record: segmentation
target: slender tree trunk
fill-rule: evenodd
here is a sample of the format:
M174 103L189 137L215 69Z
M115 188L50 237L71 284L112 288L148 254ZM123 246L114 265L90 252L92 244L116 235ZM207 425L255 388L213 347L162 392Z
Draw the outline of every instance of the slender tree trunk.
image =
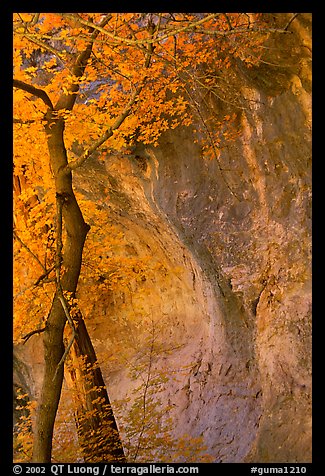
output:
M79 89L79 85L72 82L68 88L68 93L63 92L54 107L46 92L42 90L19 80L14 79L14 87L21 89L41 99L48 108L47 112L44 117L51 168L54 176L57 201L60 201L60 213L61 229L56 232L62 232L62 223L64 223L65 241L57 253L57 290L54 297L43 335L45 365L44 376L36 419L36 428L34 438L33 461L44 463L51 461L53 430L61 393L64 369L62 363L64 352L63 333L67 318L67 313L63 306L62 301L64 292L68 292L74 297L79 279L84 243L90 227L85 222L72 188L72 172L68 165L68 160L64 142L64 119L60 116L60 112L73 109ZM89 40L84 50L80 52L71 68L71 74L79 78L83 75L92 51L93 44L100 31L90 27L89 31L90 35ZM116 425L107 394L102 391L102 398L108 408L103 419L110 425L114 435L115 447L110 450L107 458L123 460L124 456ZM75 345L80 344L79 355L86 355L89 351L91 363L94 352L83 320L77 332ZM131 111L136 95L126 109L102 140L96 143L96 148L112 135L112 129L117 129ZM104 387L101 374L96 371L93 376L92 385ZM99 25L103 27L112 19L112 14L107 14ZM99 428L103 421L99 418L90 422ZM85 433L82 429L83 422L78 421L79 434ZM88 407L91 407L92 401L88 401ZM61 268L63 273L61 278Z
M45 364L43 384L37 412L34 439L33 458L33 462L43 463L52 461L51 460L53 429L61 392L63 376L63 366L57 372L55 380L53 380L59 363L62 357L64 350L62 335L65 321L65 316L60 307L62 308L61 303L55 299L46 328L43 339L45 354Z
M73 396L75 407L75 417L79 442L85 462L107 462L111 461L118 462L126 462L123 447L120 438L118 428L116 423L100 368L98 364L96 354L88 333L83 319L80 312L78 313L76 323L77 330L76 334L76 338L70 353L70 359L68 367L69 383L73 391Z
M84 220L72 189L72 178L71 173L61 173L62 168L67 165L67 158L63 138L64 120L56 120L50 117L46 128L51 164L55 179L57 196L63 197L64 201L62 211L66 232L66 238L62 252L62 263L64 270L61 281L62 290L75 294L81 267L83 247L89 227ZM43 339L45 364L44 375L39 405L36 420L36 431L34 439L33 462L51 462L53 429L61 392L63 376L63 365L58 367L64 353L63 332L66 321L66 315L57 291L54 297L52 305L47 321Z
M67 157L63 139L64 125L64 120L55 118L51 113L46 128L51 166L55 180L57 200L61 200L62 208L62 216L66 233L65 241L61 251L63 273L59 284L63 292L67 291L74 297L78 282L81 268L83 248L87 234L90 228L85 222L73 191L71 171L67 170ZM36 420L36 429L34 437L33 462L51 462L53 430L61 393L64 372L62 362L62 358L64 354L63 333L67 317L60 298L60 292L58 288L53 300L43 336L45 365L43 382ZM106 461L125 461L123 449L100 369L95 367L87 372L81 372L78 384L84 399L83 403L79 405L76 417L79 438L87 461L102 459ZM84 356L87 363L93 365L96 361L96 356L84 322L80 315L77 324L77 330L73 347L75 356ZM96 445L91 449L90 435L96 435ZM60 260L61 256L56 257Z

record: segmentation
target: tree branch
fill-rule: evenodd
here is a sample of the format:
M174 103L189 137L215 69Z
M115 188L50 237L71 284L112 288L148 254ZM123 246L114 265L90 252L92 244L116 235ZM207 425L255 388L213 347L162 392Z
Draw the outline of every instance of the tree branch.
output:
M30 332L21 338L24 340L24 344L26 344L26 343L30 337L36 334L39 334L45 331L46 328L44 326L43 328L34 330Z
M21 239L18 235L14 229L13 234L15 239L30 253L40 266L43 269L44 273L47 273L47 271L40 260L39 259L30 249Z
M55 268L55 265L53 265L53 266L43 273L37 280L34 284L34 287L38 286L40 282L44 280Z
M147 375L144 382L144 390L142 398L142 415L141 428L138 437L137 445L136 446L134 455L132 459L135 462L138 456L141 447L142 439L146 426L147 412L148 398L147 398L149 391L150 382L152 373L153 362L155 342L156 341L155 326L152 320L152 336L150 345L148 366Z
M195 22L188 23L188 24L182 27L174 29L171 31L160 36L157 35L156 37L151 36L146 38L135 40L130 39L117 36L113 33L110 32L99 25L96 25L88 21L74 15L75 14L63 14L63 15L73 19L77 19L83 25L92 27L112 39L114 44L124 44L132 46L143 44L153 44L185 31L193 29L205 22L216 17L220 13L215 13L208 15L202 19Z
M13 123L16 124L21 124L21 125L34 123L37 121L33 119L25 120L19 119L17 118L13 118Z
M37 88L22 81L15 79L13 81L13 85L14 87L25 91L32 95L33 95L39 98L47 105L50 110L53 110L53 105L48 95L44 90Z
M287 31L290 25L293 21L300 13L295 13L291 18L287 24L284 28L285 31Z
M118 129L131 112L132 111L132 107L136 102L141 91L144 86L139 86L135 91L132 96L130 100L125 108L116 120L113 125L108 128L105 133L86 150L83 155L82 155L75 160L69 163L65 171L67 173L72 170L74 170L81 166L95 151L113 135L114 131Z
M33 26L37 23L39 19L40 13L35 13L35 14L32 20L30 25Z
M93 27L96 25L91 22L87 22L91 36L89 41L85 48L77 57L71 71L72 75L78 78L82 76L84 72L91 54L94 42L100 32ZM72 82L65 92L59 98L55 108L57 110L65 109L72 110L76 100L79 89L79 85L73 82ZM101 22L99 26L101 29L109 22L112 17L112 14L107 14Z
M248 30L249 32L270 33L268 32L288 33L292 32L282 28L260 28L254 27L247 30L247 28L232 28L227 31L217 30L211 30L203 28L197 28L207 21L216 18L220 13L214 13L194 22L190 22L183 26L178 28L171 28L168 32L166 28L161 36L157 35L139 39L133 39L117 36L99 25L96 25L73 14L63 14L63 15L72 18L76 19L82 24L86 26L90 26L112 39L111 44L115 44L117 45L124 44L129 46L133 46L157 43L183 32L192 30L196 33L210 35L227 36L240 33L241 34L247 34Z
M221 36L225 37L227 36L239 34L258 33L274 33L291 34L292 32L287 30L283 28L265 28L253 27L248 29L246 28L233 28L230 30L225 31L219 30L210 30L202 28L196 29L194 32L211 36Z
M74 161L69 163L66 169L67 173L77 168L83 164L88 158L91 155L104 143L113 135L114 131L118 129L131 112L132 111L132 107L136 102L143 88L143 83L136 88L124 110L122 112L111 127L109 127L103 135L96 141L93 144L90 148L85 151L83 155L82 155ZM145 55L144 68L149 69L154 48L153 44L149 43L146 49L147 50ZM147 26L152 38L156 30L155 25L151 24ZM145 75L144 81L146 77Z
M44 35L15 31L16 34L23 36L29 40L31 42L35 44L41 48L47 50L53 54L60 60L62 64L64 64L63 59L67 55L66 51L64 54L59 51L53 47L46 43L40 39L38 38L48 38Z
M233 28L229 19L228 15L225 13L223 14L227 22L229 29L230 30L234 29Z

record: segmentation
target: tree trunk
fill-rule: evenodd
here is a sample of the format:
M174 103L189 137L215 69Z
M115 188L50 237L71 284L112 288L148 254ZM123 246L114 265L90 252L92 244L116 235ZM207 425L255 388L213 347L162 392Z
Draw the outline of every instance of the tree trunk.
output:
M102 375L100 368L97 361L96 354L88 333L83 319L80 312L78 314L76 322L77 331L75 340L70 353L70 360L68 365L70 385L73 390L73 396L75 407L75 417L77 428L78 438L85 462L126 462L123 447L120 438L118 429Z
M52 170L54 174L57 194L64 197L62 212L66 231L66 238L62 252L62 263L64 270L61 281L62 290L75 294L81 267L83 247L89 227L85 222L75 197L72 187L72 179L71 172L62 173L61 171L67 164L67 158L63 139L64 123L62 119L56 120L50 115L46 129L48 137L48 145ZM36 430L34 438L33 461L45 463L51 461L53 429L61 392L63 377L63 365L58 367L64 352L63 337L63 332L66 321L66 316L57 291L54 297L51 309L46 323L46 327L43 335L45 364L44 375L39 405L36 420Z
M64 351L63 340L63 331L65 320L65 316L61 304L58 300L54 300L48 322L47 323L43 339L45 354L45 363L44 376L41 394L37 411L34 439L33 456L33 462L42 463L51 462L52 442L54 424L60 397L63 377L63 365L58 371L54 380L54 376Z
M64 119L57 119L52 112L47 119L48 123L45 128L47 135L51 166L55 180L57 200L61 200L62 206L62 216L66 233L66 237L62 250L62 265L63 273L59 283L63 292L68 291L74 297L80 273L84 243L90 227L85 222L73 191L72 184L72 173L66 168L68 164L63 135L64 129ZM34 437L33 462L45 463L51 461L53 430L61 393L64 372L61 360L64 354L63 333L67 317L60 300L60 291L57 287L43 336L45 365L44 376L36 419L36 429ZM90 445L82 444L86 460L103 457L109 461L125 461L122 445L119 436L117 427L100 371L99 367L88 373L89 382L78 382L84 388L83 393L86 397L86 404L79 407L77 418L77 426L81 441L86 442L90 431L96 435L101 444L97 446L98 452L89 449ZM87 362L93 365L97 359L83 320L79 319L74 347L76 355L85 356ZM89 418L85 417L86 413L95 409L96 416ZM101 397L100 404L93 404L94 396ZM86 378L86 373L81 373L81 378ZM95 388L100 389L100 394L96 392ZM57 256L60 262L61 256Z
M14 78L13 86L41 99L48 108L44 118L51 169L54 176L57 202L57 241L56 272L57 288L47 320L43 336L45 365L44 374L39 404L36 417L36 428L34 438L33 461L44 463L51 461L53 429L61 393L64 372L63 367L64 348L63 339L63 334L66 321L69 316L67 312L68 306L64 305L64 292L68 292L73 299L75 295L81 268L83 248L87 234L90 228L85 222L72 188L72 173L69 166L64 141L64 130L65 122L59 112L73 109L79 89L79 85L72 81L68 86L68 91L62 92L55 106L45 91ZM92 51L93 44L100 31L89 26L89 41L84 50L77 55L74 63L71 67L71 74L79 78L83 75ZM82 320L77 337L78 341L83 345L81 352L93 351L88 333ZM111 422L112 429L118 431L111 409L107 421ZM112 14L107 14L102 20L99 26L103 27L112 19ZM130 113L130 106L119 119L115 128L119 127L120 123ZM96 373L93 378L94 384L102 381L101 374ZM122 446L118 437L117 451L116 455L123 454ZM63 222L65 231L65 241L62 245L62 226ZM113 134L110 128L109 133L104 136L105 140ZM105 402L109 405L107 394ZM63 273L61 278L61 269Z

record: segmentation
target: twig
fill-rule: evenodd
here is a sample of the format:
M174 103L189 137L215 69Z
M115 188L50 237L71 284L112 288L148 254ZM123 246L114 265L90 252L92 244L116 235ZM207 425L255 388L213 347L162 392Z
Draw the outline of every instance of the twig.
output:
M223 14L226 19L229 29L229 30L233 30L233 26L232 26L228 16L225 12L224 14Z
M138 456L139 452L141 448L142 439L144 432L146 428L147 408L147 397L151 378L153 362L154 350L155 340L156 340L154 324L152 320L152 337L150 345L149 356L149 361L147 374L146 379L144 385L144 391L142 399L142 406L143 410L142 415L141 427L133 459L134 463Z
M18 235L16 231L14 229L13 234L15 239L30 253L40 266L46 274L47 272L47 271L45 267L43 265L39 259L30 249L21 239Z
M300 13L295 13L291 18L285 27L284 26L284 31L288 31L286 30L288 29L290 25L293 21Z
M222 178L224 182L228 189L235 198L239 201L241 200L231 187L228 182L224 174L224 171L220 163L216 149L211 132L208 127L200 109L199 105L195 99L189 91L186 85L184 85L184 88L188 96L192 102L193 106L197 113L202 123L207 135L208 139L210 142L216 161L219 170Z
M29 124L37 122L34 119L24 120L16 118L13 118L13 123L16 124Z
M51 272L52 271L55 269L55 265L53 265L53 266L43 273L37 280L34 284L35 287L38 286L39 283L48 276Z
M23 36L29 40L31 42L35 44L41 48L50 52L58 58L62 65L65 65L63 60L67 55L71 55L67 52L63 53L59 51L55 48L51 46L47 43L39 38L48 39L52 39L52 37L48 37L45 35L36 34L23 32L15 31L15 34Z
M80 23L84 25L95 29L112 39L112 43L117 44L125 44L130 46L134 45L147 44L153 44L185 31L194 29L194 28L211 19L215 18L219 14L211 14L195 22L191 22L184 26L172 31L156 37L151 36L143 39L134 40L127 38L117 36L105 29L101 26L94 24L74 15L75 14L64 13L63 15L67 17L77 19Z
M37 23L39 19L40 13L35 13L35 14L30 24L32 26L33 26Z
M24 340L24 344L26 344L26 343L30 337L36 334L39 334L45 331L46 327L42 327L44 328L34 330L30 332L21 338Z

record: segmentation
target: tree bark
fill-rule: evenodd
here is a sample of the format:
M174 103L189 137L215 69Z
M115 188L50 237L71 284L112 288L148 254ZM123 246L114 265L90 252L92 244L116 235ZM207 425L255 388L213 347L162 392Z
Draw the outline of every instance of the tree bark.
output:
M78 323L75 341L73 345L75 356L85 356L86 361L92 365L87 375L84 371L79 374L82 380L78 382L84 401L78 407L76 418L78 433L86 461L125 461L123 449L115 420L100 369L93 366L96 362L96 355L84 322L80 316ZM64 119L57 119L52 112L48 112L46 129L51 167L54 174L57 198L62 200L62 214L66 235L62 251L62 264L63 274L59 281L62 291L68 291L74 298L78 282L82 261L82 256L85 240L90 227L85 222L72 188L72 174L67 166L68 162L64 141ZM67 316L60 300L60 293L57 289L43 334L45 366L44 377L36 419L36 429L34 437L33 462L44 463L51 461L53 430L61 393L64 372L62 362L64 351L63 334ZM96 447L91 445L90 433L96 441Z
M72 389L75 408L75 419L77 428L78 438L85 462L126 462L123 447L119 435L119 431L116 423L100 368L97 361L97 357L83 319L79 311L75 322L77 328L75 341L71 349L69 363L67 366L69 378L69 384Z
M61 393L64 371L62 360L64 353L63 333L67 318L66 312L61 301L63 292L68 291L74 298L78 282L82 261L83 249L87 234L90 228L85 222L72 188L72 172L69 165L64 140L64 119L57 114L62 110L72 110L80 87L72 82L68 88L68 93L62 93L55 106L45 91L19 80L14 79L13 86L41 99L48 108L45 118L45 131L47 135L47 142L50 158L50 165L54 176L57 199L62 200L62 219L66 234L64 245L60 251L59 262L56 266L57 275L63 270L62 277L57 278L57 290L54 297L43 335L45 364L44 375L39 404L36 417L36 428L34 437L33 462L45 463L51 461L53 430ZM100 370L97 369L92 376L92 386L101 386L101 394L104 404L99 410L105 409L105 413L90 421L92 432L96 430L100 435L104 420L111 429L111 433L104 438L109 437L112 441L106 459L125 461L123 449ZM71 71L74 76L78 77L82 76L89 60L94 42L99 33L91 24L89 30L89 42L77 57ZM75 352L85 356L90 352L89 360L91 364L95 354L86 328L82 319L76 337ZM81 440L87 432L84 426L85 419L77 421L78 430ZM111 14L106 14L99 27L104 27L111 19ZM94 398L87 398L87 409L92 408ZM131 104L121 117L123 121L130 111ZM105 141L111 134L111 127L108 136L104 135ZM77 343L81 344L81 349L76 349ZM118 121L116 128L120 125Z
M65 270L61 280L62 289L75 295L81 267L83 249L87 233L90 227L85 222L75 197L72 187L72 178L71 173L60 174L60 169L68 163L63 139L64 123L62 119L56 120L50 115L46 128L51 165L54 174L57 193L64 197L62 212L66 231L66 238L63 249L62 258L62 264ZM33 462L51 462L53 429L60 397L64 372L63 365L58 367L64 353L63 334L66 321L66 315L58 296L56 291L43 335L45 367L44 377L36 420L36 430L34 438Z

